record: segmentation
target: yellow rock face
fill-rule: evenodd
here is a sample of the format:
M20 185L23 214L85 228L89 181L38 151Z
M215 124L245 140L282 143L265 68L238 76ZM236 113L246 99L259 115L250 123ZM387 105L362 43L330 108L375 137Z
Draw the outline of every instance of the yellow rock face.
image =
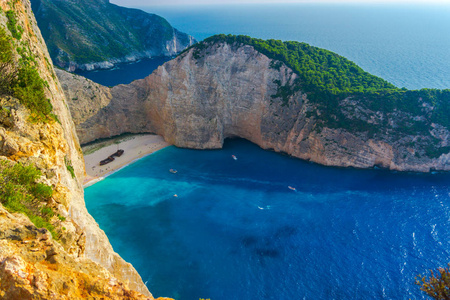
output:
M20 41L13 40L16 45L12 48L26 47L35 62L35 66L41 78L46 81L45 92L53 107L53 113L57 115L58 121L43 123L29 123L30 113L17 99L0 95L0 159L34 165L43 175L39 180L47 185L52 186L54 193L48 205L57 214L50 220L60 238L55 242L46 229L38 229L23 215L12 215L0 206L0 299L154 299L132 265L124 261L112 248L107 237L87 211L85 206L81 181L85 174L83 157L75 129L62 89L53 69L47 49L39 31L28 0L16 0L10 1L0 0L0 25L8 33L5 11L12 10L16 16L17 22L24 30ZM67 168L67 160L74 169L75 178Z

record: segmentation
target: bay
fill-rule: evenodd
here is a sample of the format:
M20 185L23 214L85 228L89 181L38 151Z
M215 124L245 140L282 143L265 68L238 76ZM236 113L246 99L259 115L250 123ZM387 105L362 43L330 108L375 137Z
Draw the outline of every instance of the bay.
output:
M407 174L378 170L360 170L325 167L264 150L244 140L228 140L222 150L199 151L169 147L145 158L84 190L87 208L108 236L115 250L136 268L154 296L164 296L184 300L204 298L220 299L422 299L422 293L414 283L415 276L435 267L447 265L450 248L450 174ZM169 172L171 168L179 170L176 174Z

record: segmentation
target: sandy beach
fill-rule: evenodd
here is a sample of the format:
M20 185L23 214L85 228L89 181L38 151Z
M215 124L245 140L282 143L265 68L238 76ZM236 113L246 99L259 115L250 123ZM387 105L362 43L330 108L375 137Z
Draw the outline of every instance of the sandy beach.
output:
M83 183L84 187L86 187L104 179L104 178L118 170L143 157L170 145L171 144L166 143L162 137L158 135L144 134L139 135L132 135L113 139L92 144L82 147L84 155L86 172L86 176ZM124 154L120 157L116 157L114 161L102 166L98 165L100 161L105 159L117 151L119 149L124 150Z

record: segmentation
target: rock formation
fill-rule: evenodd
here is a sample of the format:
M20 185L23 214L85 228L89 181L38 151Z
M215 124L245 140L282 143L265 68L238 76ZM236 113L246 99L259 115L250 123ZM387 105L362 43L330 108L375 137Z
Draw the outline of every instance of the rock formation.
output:
M365 168L377 166L394 170L427 172L431 170L450 170L449 131L447 127L432 123L429 132L407 134L398 130L398 124L412 120L423 121L426 117L400 111L387 112L370 110L365 104L364 99L349 97L339 103L339 111L350 120L356 120L379 127L380 133L373 135L363 130L324 125L319 119L327 114L301 90L292 93L285 101L276 96L280 87L293 85L298 78L297 74L283 63L270 59L250 45L215 42L198 48L194 47L161 66L145 79L135 81L128 85L119 85L109 89L78 76L57 71L67 97L81 143L86 143L99 138L105 138L128 132L148 132L160 134L170 143L180 147L202 149L221 148L225 138L240 137L249 140L263 148L286 153L299 158L330 166ZM440 150L433 158L427 150L432 140ZM427 103L422 103L423 109L434 109Z
M0 1L0 27L8 35L16 29L16 37L10 39L14 45L22 45L13 47L17 67L19 58L26 58L44 81L45 93L53 106L54 120L32 122L30 111L21 100L12 96L0 95L0 177L4 175L4 167L19 164L28 165L39 170L41 175L39 182L51 187L54 192L47 203L39 202L30 204L38 208L45 208L53 214L49 217L51 225L55 228L54 236L45 229L39 229L25 216L19 213L10 213L0 204L0 299L71 299L89 297L108 299L154 299L133 267L114 252L106 236L86 210L81 182L85 174L83 156L63 91L55 74L44 42L38 29L28 0L17 0L13 1ZM3 204L6 196L2 194L0 198Z
M81 0L77 1L57 0L31 0L33 10L54 63L60 67L72 71L79 69L85 70L104 69L110 68L118 63L134 61L144 58L163 56L172 56L180 52L194 43L194 38L173 28L165 19L154 14L150 14L140 10L127 8L114 5L105 0Z

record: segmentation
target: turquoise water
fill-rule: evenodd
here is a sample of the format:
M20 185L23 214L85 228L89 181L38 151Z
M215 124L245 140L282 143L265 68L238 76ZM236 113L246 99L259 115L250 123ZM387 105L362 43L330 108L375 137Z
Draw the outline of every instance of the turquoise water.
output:
M210 298L215 300L228 299L422 299L422 294L414 282L414 277L428 269L447 264L450 252L450 174L404 174L378 170L361 170L324 167L268 151L242 140L231 140L226 142L223 150L206 151L190 150L169 147L145 158L85 190L87 208L108 236L115 250L126 260L134 265L154 296L166 296L184 300ZM172 168L179 170L175 175L168 171ZM230 155L236 155L238 159L234 161ZM288 186L295 187L297 191L290 190Z

